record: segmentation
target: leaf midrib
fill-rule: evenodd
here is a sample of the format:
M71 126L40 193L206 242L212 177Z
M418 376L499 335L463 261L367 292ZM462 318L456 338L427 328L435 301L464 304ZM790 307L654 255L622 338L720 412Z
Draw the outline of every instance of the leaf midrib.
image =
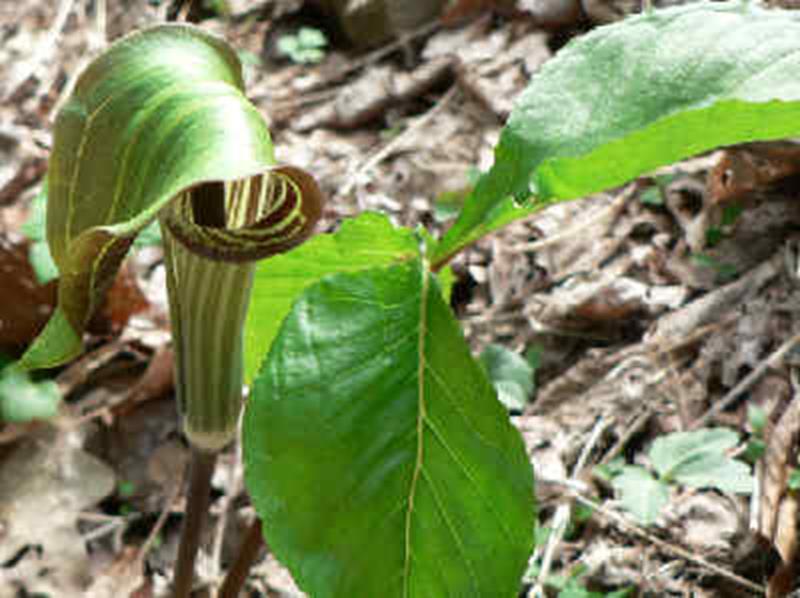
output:
M409 490L408 503L405 525L405 548L403 574L403 597L408 598L410 594L411 542L411 530L417 486L422 471L424 446L423 437L424 423L426 416L425 391L424 376L426 367L425 354L425 343L427 332L427 308L430 280L425 261L420 266L421 283L417 348L418 355L417 374L417 388L418 404L416 424L417 444L416 457Z

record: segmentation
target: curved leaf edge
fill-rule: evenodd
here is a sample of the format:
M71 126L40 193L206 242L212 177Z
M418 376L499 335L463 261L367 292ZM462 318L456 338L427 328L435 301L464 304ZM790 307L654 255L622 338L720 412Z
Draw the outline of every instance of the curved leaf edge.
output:
M439 269L461 251L482 237L516 220L528 217L554 203L576 199L626 183L657 168L717 148L740 143L777 140L800 134L800 101L773 98L762 101L727 99L677 107L668 114L632 132L614 137L584 151L546 158L546 148L537 148L517 135L514 129L525 117L520 108L515 109L501 133L500 141L496 147L494 165L479 180L457 220L433 250L433 269ZM700 4L657 10L653 14L686 13L703 9L719 12L745 12L752 9L747 3L729 2L705 2ZM643 161L638 148L662 143L670 151L660 159ZM798 22L798 15L789 11L757 9L761 18ZM630 17L624 21L596 29L595 32L628 26L631 21L646 21L650 15L643 14ZM574 182L578 171L598 172L597 178L589 182ZM693 122L692 127L708 125L686 136L684 118ZM558 53L546 66L550 74L560 66ZM522 96L531 95L538 73ZM615 159L620 167L607 172L607 165Z
M134 240L143 229L158 219L159 212L179 197L190 190L206 184L235 182L262 176L268 176L273 172L292 172L296 168L265 163L261 169L244 173L235 173L228 177L220 177L193 179L181 182L182 186L171 196L163 198L146 210L130 220L112 225L95 226L85 230L70 242L64 266L66 272L76 272L83 270L86 247L99 244L109 247L118 246L121 250L104 275L111 282ZM63 275L59 281L59 302L49 321L20 359L19 364L24 370L47 369L63 365L79 356L83 349L83 335L90 319L102 301L104 292L83 296L88 303L88 308L70 306L70 300L63 297L70 293L64 289L72 277ZM104 255L110 248L100 252Z
M252 496L253 481L258 475L252 473L252 452L248 451L249 439L258 437L259 433L253 417L253 394L260 378L269 375L268 366L271 359L283 351L279 340L284 330L288 326L287 322L296 309L315 288L325 285L341 276L349 276L363 274L370 272L382 272L404 266L410 266L413 260L419 260L421 256L417 255L404 255L393 265L367 267L350 271L341 271L328 274L307 285L292 303L291 309L281 323L280 328L275 340L267 351L254 380L251 395L246 403L242 420L242 435L243 457L245 468L245 484ZM291 572L298 586L307 591L315 585L307 576L305 559L288 558L283 545L273 541L270 545L277 557ZM527 479L523 482L517 481L527 488L526 493L530 495L531 517L526 557L518 563L520 583L527 565L528 557L534 546L534 529L537 524L536 515L537 509L534 490L534 473L532 467L527 467ZM431 280L432 291L438 293L443 299L446 295L442 283L442 275L448 285L451 281L451 273L449 268L437 275L423 262L418 262L420 268L425 268L425 273ZM471 355L476 367L486 379L486 384L494 396L494 400L501 411L506 414L506 409L498 399L496 390L489 380L484 367L476 357ZM515 438L524 463L530 466L522 436L514 425L508 420L508 426ZM261 533L266 542L270 542L270 529L274 524L262 516ZM446 303L456 325L461 332L463 339L463 331ZM276 524L285 532L285 521ZM404 226L398 228L408 231Z

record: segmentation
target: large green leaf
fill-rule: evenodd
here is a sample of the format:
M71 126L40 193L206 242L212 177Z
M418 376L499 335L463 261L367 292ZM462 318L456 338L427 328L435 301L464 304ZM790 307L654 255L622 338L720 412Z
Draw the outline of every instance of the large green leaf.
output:
M487 233L554 202L576 198L620 184L657 167L720 146L756 140L776 139L800 134L800 14L735 2L703 2L645 13L593 31L576 39L545 64L519 99L496 148L494 166L479 181L458 220L435 251L434 263L440 265L468 244Z
M81 334L134 238L171 200L182 198L183 204L197 207L217 199L204 189L225 183L225 201L233 205L230 219L220 229L182 221L183 211L164 220L175 235L194 251L211 237L223 245L222 253L270 233L273 250L286 250L292 243L285 242L288 234L310 233L310 215L295 209L298 194L319 194L307 176L298 176L297 169L270 170L274 164L271 141L263 118L243 94L241 67L234 51L224 42L193 26L163 25L134 34L114 44L84 71L57 119L48 176L47 238L60 275L58 308L47 327L22 360L26 367L49 367L71 359L81 350ZM243 238L233 240L226 227L232 222ZM275 202L252 210L241 206L255 205L255 199ZM274 179L287 179L272 185Z
M246 408L244 435L246 482L272 550L289 567L301 587L316 598L337 597L428 598L433 596L514 597L533 544L534 511L532 470L519 435L496 398L482 367L473 359L454 316L442 298L435 278L416 260L402 265L327 276L306 290L292 308L256 381Z
M325 276L337 272L350 272L378 266L387 266L415 255L418 251L419 241L410 229L394 227L386 215L367 212L354 219L345 221L336 233L317 236L295 251L260 262L256 271L245 331L245 380L252 380L292 304L305 288Z

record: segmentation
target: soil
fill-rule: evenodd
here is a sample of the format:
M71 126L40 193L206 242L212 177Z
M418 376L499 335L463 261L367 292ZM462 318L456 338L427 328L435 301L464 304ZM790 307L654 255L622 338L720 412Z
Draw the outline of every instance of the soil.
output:
M523 435L536 473L540 524L553 530L536 548L519 596L558 595L553 576L571 577L586 597L629 588L632 596L726 596L787 595L794 584L797 499L786 483L797 465L798 372L800 207L797 198L800 146L790 141L726 148L663 169L621 188L549 209L478 242L455 259L453 305L476 356L493 344L536 359L535 390L510 416ZM448 3L439 17L387 29L380 39L347 38L354 28L323 11L324 2L230 0L228 15L209 12L199 25L231 41L244 58L249 95L271 125L278 160L313 171L329 200L320 230L334 231L342 220L367 210L382 211L398 224L425 227L440 236L452 222L444 199L466 194L475 173L491 166L494 145L515 98L543 63L569 39L635 8L625 3L461 1ZM0 423L0 596L163 596L167 594L185 503L182 475L188 455L176 423L162 252L155 245L134 252L93 325L85 357L51 374L66 399L56 419L24 424ZM14 357L29 344L52 311L56 288L38 283L30 262L30 235L22 229L44 179L54 118L80 70L116 37L165 19L169 4L142 0L35 0L0 4L0 290L0 352ZM646 465L654 440L670 433L723 426L739 433L738 456L758 439L765 444L764 456L756 462L751 496L670 484L668 503L649 526L636 519L598 467L618 462ZM210 595L234 557L238 540L255 516L243 487L239 444L223 452L214 479L209 525L198 567L198 595ZM330 41L320 64L296 64L279 53L276 40L304 25L322 29ZM246 584L252 596L302 596L286 570L265 550ZM754 407L767 415L764 430L753 429ZM722 219L734 206L739 216L732 225Z

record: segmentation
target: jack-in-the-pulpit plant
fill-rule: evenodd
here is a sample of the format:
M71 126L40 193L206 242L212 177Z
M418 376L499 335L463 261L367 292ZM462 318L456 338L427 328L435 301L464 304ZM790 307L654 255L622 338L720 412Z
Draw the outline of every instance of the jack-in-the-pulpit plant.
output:
M176 370L176 393L185 433L195 453L190 494L206 494L215 454L235 437L243 396L243 329L257 260L289 250L309 237L321 214L322 198L314 179L299 168L275 165L269 133L262 117L244 95L241 66L234 52L222 41L190 25L164 25L131 35L113 45L82 73L71 96L56 119L48 178L47 240L60 274L57 310L40 337L22 358L22 365L29 368L56 366L80 353L84 328L100 302L137 233L157 217L162 227ZM176 582L176 595L188 593L197 537L181 549ZM190 497L187 533L197 536L207 497Z
M178 375L177 394L201 475L193 475L192 494L200 495L217 450L232 437L241 399L243 326L245 378L254 380L245 408L243 443L245 482L272 550L313 598L515 597L533 545L535 514L532 470L522 442L480 364L474 359L448 303L450 259L480 237L548 205L622 184L657 167L721 145L800 135L800 15L736 2L698 3L645 13L593 31L568 44L534 76L502 132L492 169L480 178L457 220L442 239L396 227L376 213L344 221L336 233L316 236L302 246L253 266L252 259L286 251L307 237L320 210L319 193L311 178L297 169L274 166L270 139L260 114L245 100L237 55L222 42L190 26L157 27L119 41L86 70L57 120L49 177L48 238L61 275L58 310L22 361L31 368L67 362L80 352L83 329L138 230L157 217L163 227ZM180 551L175 594L186 596L191 588L192 559ZM206 509L191 498L184 531L197 534L196 513ZM223 585L235 596L244 572L235 564L237 582ZM252 557L258 549L248 533L245 551Z

